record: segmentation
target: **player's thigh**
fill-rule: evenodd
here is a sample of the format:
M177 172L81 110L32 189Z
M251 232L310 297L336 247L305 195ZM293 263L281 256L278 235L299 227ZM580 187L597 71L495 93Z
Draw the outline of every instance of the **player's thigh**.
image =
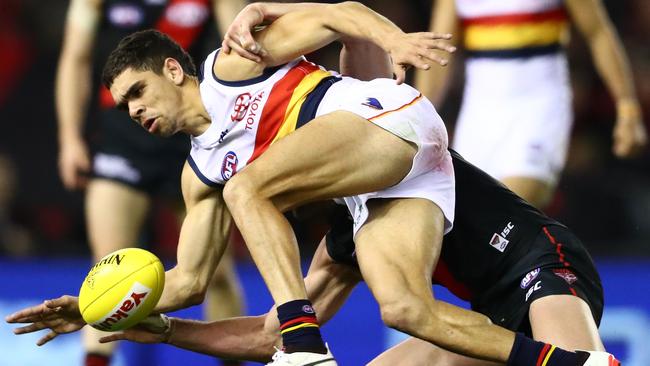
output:
M542 180L530 177L505 177L499 180L512 191L536 207L542 209L550 203L555 187L552 183Z
M355 238L357 259L364 278L381 306L383 300L394 301L407 296L416 295L421 301L434 300L431 288L431 277L435 264L438 260L444 227L444 217L441 210L430 200L414 198L412 199L376 199L368 201L369 218L359 231Z
M445 350L430 343L414 337L410 337L397 345L387 350L371 361L367 366L496 366L500 364L471 358L459 355Z
M308 200L346 196L375 191L397 184L409 173L417 147L353 113L342 111L337 111L317 118L274 144L254 162L231 179L228 185L235 185L241 181L254 185L254 189L266 197L272 197L278 206L287 205Z
M604 347L599 336L598 330L590 309L586 302L579 297L570 295L552 295L537 299L530 306L529 317L534 339L546 342L570 350L579 349L604 351Z
M126 247L135 246L142 226L150 206L150 199L145 193L121 183L104 179L93 179L88 186L86 194L85 210L89 238L95 257L99 258L115 250Z

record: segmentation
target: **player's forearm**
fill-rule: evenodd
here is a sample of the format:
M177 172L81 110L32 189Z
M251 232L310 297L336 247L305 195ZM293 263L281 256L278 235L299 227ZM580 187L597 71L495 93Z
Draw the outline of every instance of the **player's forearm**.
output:
M621 42L616 33L610 26L604 26L600 30L590 37L589 42L595 64L598 71L616 102L619 103L636 102L637 98L630 66Z
M92 50L94 46L95 35L101 13L101 2L86 0L71 0L67 11L62 50L57 70L55 90L56 94L55 99L60 142L65 143L69 138L76 139L81 137L83 122L91 94L92 82Z
M274 351L273 346L279 343L279 337L277 332L265 330L265 316L263 316L234 318L212 322L203 322L172 318L172 333L167 343L177 347L226 359L246 360L260 362L266 362L270 359Z
M78 57L70 55L63 55L59 64L56 80L56 108L57 114L59 143L63 144L70 139L81 139L84 117L87 108L91 93L91 71L90 60L81 59Z
M200 304L204 300L209 284L211 278L216 268L219 259L213 249L208 247L212 242L208 240L200 240L193 241L184 238L182 233L178 249L177 266L165 273L165 285L162 296L155 309L156 312L168 312ZM207 224L203 231L211 231ZM193 252L193 254L187 254L187 252ZM201 243L206 243L206 245L201 245ZM191 251L193 247L196 251ZM182 225L185 229L186 224Z
M322 13L322 21L325 27L329 28L336 32L342 37L347 37L358 38L370 41L377 45L390 54L391 50L391 41L397 33L402 35L403 31L391 21L362 4L357 2L346 2L327 6L327 10Z
M322 4L302 2L303 3L281 3L263 2L258 3L254 3L249 6L259 11L265 23L271 22L284 15L291 12L304 10L315 7L321 7L326 6Z
M203 300L205 296L205 292L207 288L207 284L204 286L195 278L189 273L181 271L177 267L165 272L165 283L162 295L153 312L161 313L171 312L177 310L200 304Z
M161 298L156 308L156 312L166 312L198 304L202 302L217 265L226 247L232 221L218 190L211 190L200 181L186 164L183 171L182 184L183 193L186 201L187 213L182 225L177 250L177 265L166 273L165 287Z

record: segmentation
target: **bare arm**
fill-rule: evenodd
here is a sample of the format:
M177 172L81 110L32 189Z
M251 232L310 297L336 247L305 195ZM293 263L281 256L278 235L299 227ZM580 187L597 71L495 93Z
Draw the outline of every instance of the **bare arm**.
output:
M315 4L305 9L288 13L282 16L266 28L255 35L255 39L266 52L260 64L242 62L240 56L220 54L214 70L217 75L228 80L238 80L261 74L262 68L283 64L303 54L316 50L333 41L345 37L363 39L377 44L391 56L393 64L393 71L397 76L398 83L403 82L406 68L412 66L428 69L430 62L439 62L439 57L431 51L435 48L447 48L446 44L438 40L441 36L430 33L420 33L406 34L386 18L374 12L360 3L351 2L336 4ZM267 4L263 6L271 6L275 4Z
M89 170L90 164L86 145L82 137L82 127L91 93L91 66L95 35L100 17L101 0L72 0L68 9L65 25L63 46L59 61L56 78L56 108L58 125L59 155L59 172L65 187L69 189L81 188L84 184L84 178L82 174Z
M182 227L178 247L177 266L166 272L165 285L162 296L154 311L165 312L191 306L202 302L210 279L226 246L232 220L221 195L221 190L215 190L202 183L186 162L182 177L182 188L187 210L187 214ZM14 330L14 334L24 334L46 329L51 330L36 343L41 346L61 334L80 330L86 324L79 313L78 298L73 296L63 296L58 298L45 301L41 304L20 310L6 317L6 322L27 324Z
M221 190L209 187L199 180L187 162L182 174L181 182L187 213L182 225L177 252L177 266L166 272L165 287L162 296L155 309L158 312L166 312L202 303L210 279L226 247L232 222L231 217L223 200Z
M419 90L437 106L443 102L455 64L453 58L449 55L449 65L444 68L435 68L428 70L416 70L415 75L415 87ZM458 20L454 0L436 0L432 11L429 30L432 31L454 34L454 39L452 43L460 41Z
M580 31L585 37L589 45L596 68L603 79L616 103L617 111L617 120L614 132L614 143L613 152L620 157L630 157L639 152L646 145L646 133L643 123L641 110L635 91L631 69L621 42L600 0L568 0L566 4L573 20Z
M246 0L212 0L212 4L213 12L217 25L220 35L224 36L228 30L230 24L236 17L239 12L246 6L247 2Z
M221 195L221 190L215 190L202 183L186 162L182 176L182 186L187 214L182 226L179 242L176 267L166 272L165 285L162 296L154 310L158 312L166 312L202 303L210 279L225 249L232 221ZM41 346L61 334L73 332L82 328L85 324L80 314L77 297L63 296L57 299L47 300L39 305L23 309L6 317L6 322L28 324L14 330L14 334L24 334L46 329L51 330L36 343Z
M148 343L155 343L163 341L178 347L223 358L240 359L262 362L268 361L273 353L273 346L280 343L277 315L274 307L267 314L260 316L234 318L211 322L194 321L185 319L172 318L166 340L164 334L155 334L151 330L133 329L103 337L102 341L129 340ZM360 275L356 269L346 265L334 263L326 252L323 240L315 255L305 280L308 295L319 315L319 321L324 324L335 314L347 298L352 290L360 280Z
M234 19L231 25L225 30L222 45L223 52L227 54L233 49L241 56L256 62L261 62L261 56L267 54L255 40L251 32L255 27L270 23L283 15L293 11L304 10L314 6L320 6L320 4L314 3L275 3L271 4L259 3L253 3L245 7Z

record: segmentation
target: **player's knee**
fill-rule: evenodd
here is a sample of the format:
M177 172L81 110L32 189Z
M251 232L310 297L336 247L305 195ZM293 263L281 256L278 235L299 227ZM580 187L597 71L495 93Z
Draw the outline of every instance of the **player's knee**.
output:
M411 296L404 296L406 297L395 298L384 300L379 302L380 308L380 312L382 320L386 326L399 330L408 332L413 326L416 326L421 316L421 312L422 310L415 298Z
M240 173L232 177L225 185L223 191L223 197L228 207L232 209L255 197L256 191L255 187L249 179L244 174Z

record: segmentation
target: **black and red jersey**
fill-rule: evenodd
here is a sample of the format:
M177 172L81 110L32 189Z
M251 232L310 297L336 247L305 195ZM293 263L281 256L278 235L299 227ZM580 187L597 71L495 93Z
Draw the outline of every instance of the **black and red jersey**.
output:
M561 225L532 206L489 175L465 160L456 151L451 151L456 179L456 201L454 229L443 238L442 252L434 274L434 281L446 287L457 296L469 301L481 295L483 290L488 289L500 280L506 272L528 253L535 238L543 226L554 225Z

